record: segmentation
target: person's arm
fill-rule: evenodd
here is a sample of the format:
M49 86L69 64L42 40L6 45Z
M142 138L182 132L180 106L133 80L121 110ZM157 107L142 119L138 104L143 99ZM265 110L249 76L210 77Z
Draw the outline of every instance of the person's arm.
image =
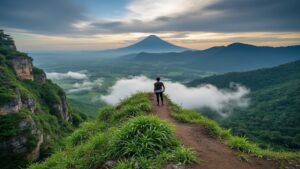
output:
M163 88L163 93L165 91L165 87L163 82L162 84Z
M155 83L154 86L153 92L155 93Z

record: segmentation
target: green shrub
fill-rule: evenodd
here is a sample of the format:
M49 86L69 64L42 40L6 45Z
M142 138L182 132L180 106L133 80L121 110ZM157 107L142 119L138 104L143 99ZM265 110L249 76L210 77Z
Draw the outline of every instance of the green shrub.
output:
M248 138L243 137L239 137L231 136L229 140L227 141L230 143L230 147L234 149L238 150L242 152L249 153L253 153L257 152L258 148L256 144L251 143L246 139Z
M19 123L27 117L26 114L20 113L12 113L14 114L9 114L4 116L0 116L0 139L10 138L16 136L20 135L22 131L20 129L18 126L19 126Z
M105 126L103 124L92 122L86 122L82 124L80 128L74 131L67 139L67 143L69 146L73 146L78 145L86 141L87 140L96 133L102 130Z
M114 168L117 169L134 169L134 161L130 160L120 160L120 162L119 160Z
M196 157L195 152L188 148L182 147L184 146L180 146L176 148L174 152L174 156L173 161L176 162L180 164L189 164L195 162L196 162L197 158Z
M137 105L137 107L142 111L146 112L150 112L151 111L151 107L149 103L147 102L143 102Z
M107 106L101 109L100 110L98 118L99 121L107 121L111 120L111 118L114 112L115 112L115 108L112 106Z
M171 150L178 145L178 144L174 135L174 132L170 125L156 117L146 116L141 116L128 121L117 133L112 140L112 154L116 157L142 157L140 156L147 157L152 157L158 154L163 151Z
M150 102L148 98L148 94L146 93L139 93L135 94L130 97L123 100L115 107L118 109L124 107L122 106L131 105L137 105L141 103L146 103L150 105L151 105Z
M31 70L33 70L33 74L38 75L42 74L45 72L43 70L36 67L32 67L34 68Z
M144 115L145 113L144 111L140 110L140 108L134 105L125 105L127 106L123 106L122 109L119 110L113 114L113 120L117 122L121 120L122 119L124 119L134 117L140 115Z
M119 160L114 168L117 169L138 169L156 169L161 168L161 165L157 165L154 160L148 158L140 157L142 158L133 159Z

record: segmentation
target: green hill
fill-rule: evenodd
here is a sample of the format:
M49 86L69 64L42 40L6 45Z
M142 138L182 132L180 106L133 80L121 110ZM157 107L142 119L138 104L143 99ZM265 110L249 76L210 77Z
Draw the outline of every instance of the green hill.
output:
M222 124L224 126L232 129L235 134L246 136L252 140L259 142L262 147L271 147L277 149L300 149L300 128L299 126L300 120L300 61L290 63L272 68L255 70L255 71L236 73L229 73L222 75L218 75L201 79L194 80L187 85L192 86L209 83L215 85L220 88L227 88L231 82L239 83L251 89L251 93L247 96L251 99L250 105L248 108L241 110L236 110L229 118L223 119L218 119Z
M143 93L139 93L123 101L115 107L106 107L101 110L97 119L89 122L83 123L80 128L76 130L73 134L65 139L65 146L62 150L57 152L44 162L32 165L30 169L66 168L86 169L93 168L109 168L126 169L141 168L139 169L154 168L161 168L165 165L173 163L183 165L195 161L195 156L193 151L181 145L175 136L174 129L171 125L155 116L149 114L151 110L151 104L148 98L148 94Z
M24 167L28 162L41 159L49 155L53 150L54 146L60 142L61 137L69 133L87 117L79 112L68 106L64 91L58 86L47 79L43 70L37 68L32 65L32 59L27 54L17 51L15 44L11 37L0 31L0 159L0 165L3 169Z
M83 123L72 135L64 139L63 148L57 151L50 157L43 162L34 164L29 167L30 169L69 168L83 169L104 168L129 169L150 169L164 168L173 163L178 169L196 162L202 164L201 157L195 156L195 152L190 149L192 147L184 147L175 136L175 129L167 122L150 113L154 113L149 94L145 93L138 93L124 100L114 107L110 106L101 109L97 118L88 122ZM283 160L281 165L285 166L287 162L291 165L298 164L300 155L299 152L276 152L265 149L261 149L255 144L248 141L247 138L241 137L233 136L230 131L220 127L218 123L203 116L199 113L192 111L183 109L170 101L170 115L181 123L192 123L203 126L209 130L208 137L221 141L239 153L236 158L239 158L244 161L248 160L248 153L253 157L268 158L277 161ZM244 165L248 165L246 161Z

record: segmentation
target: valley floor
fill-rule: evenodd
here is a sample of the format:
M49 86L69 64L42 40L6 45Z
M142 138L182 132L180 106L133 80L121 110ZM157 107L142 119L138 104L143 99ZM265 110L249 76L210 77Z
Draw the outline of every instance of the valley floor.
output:
M198 124L193 124L180 122L174 119L171 115L171 108L166 98L166 102L164 106L157 106L154 96L151 96L150 99L152 103L152 114L153 114L173 124L176 130L176 135L184 145L193 149L197 153L198 159L198 163L187 167L193 169L271 169L280 168L279 163L274 161L260 158L254 156L248 155L247 160L242 161L239 157L239 153L231 149L226 145L219 140L213 137L210 133L208 129Z

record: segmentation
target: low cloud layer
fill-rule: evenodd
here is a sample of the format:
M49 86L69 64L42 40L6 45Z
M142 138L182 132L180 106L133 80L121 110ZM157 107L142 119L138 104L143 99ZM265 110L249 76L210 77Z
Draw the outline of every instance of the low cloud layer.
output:
M88 78L86 74L82 72L77 72L69 71L66 73L50 72L45 73L47 74L47 78L54 80L69 79L75 79L79 80L86 79Z
M224 117L231 113L232 108L247 107L249 100L245 97L250 91L246 87L236 84L232 84L230 90L226 90L220 89L214 86L209 84L197 87L189 88L180 83L174 82L165 82L166 90L166 94L176 103L186 108L193 109L200 109L207 108L217 112ZM144 76L139 76L128 79L122 79L116 82L111 88L110 94L100 98L107 103L112 104L116 104L125 98L139 91L144 92L153 92L153 85L154 81Z
M97 79L93 81L85 80L82 82L78 83L78 82L73 85L72 88L67 90L69 94L70 93L75 93L85 91L91 91L91 90L96 88L100 88L102 85L103 80L101 79Z

